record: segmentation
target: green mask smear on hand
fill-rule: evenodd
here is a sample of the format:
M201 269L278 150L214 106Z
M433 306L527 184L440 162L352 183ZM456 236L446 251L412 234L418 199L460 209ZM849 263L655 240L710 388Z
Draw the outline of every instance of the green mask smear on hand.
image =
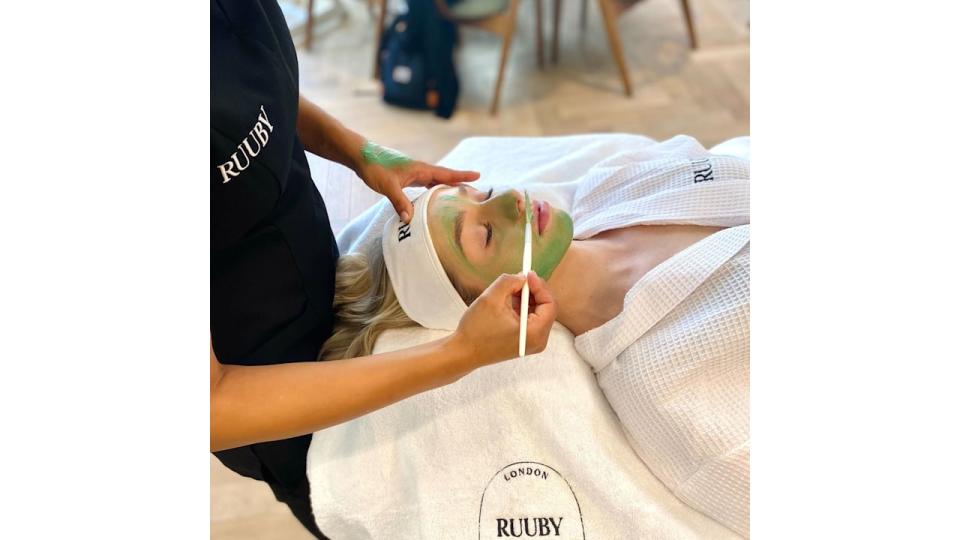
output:
M361 157L365 163L380 165L386 168L392 168L402 166L411 162L412 160L402 153L392 148L382 146L367 139L361 148Z

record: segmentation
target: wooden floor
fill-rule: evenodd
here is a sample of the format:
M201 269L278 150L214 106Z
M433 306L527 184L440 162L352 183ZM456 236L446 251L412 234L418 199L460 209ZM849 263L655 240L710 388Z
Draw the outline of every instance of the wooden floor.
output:
M455 116L446 122L428 113L403 110L387 106L380 100L378 84L372 80L373 22L363 2L345 0L349 16L339 27L318 32L311 51L300 50L301 92L362 135L429 162L439 159L465 137L479 135L556 135L591 132L633 132L660 139L681 133L692 135L708 147L732 136L749 134L749 0L690 0L701 49L689 51L678 0L644 0L621 18L619 26L634 86L633 98L625 97L595 3L589 3L587 29L579 27L580 0L564 0L559 63L537 70L532 2L524 2L507 68L498 117L488 115L500 48L497 37L467 28L455 57L462 91ZM211 457L211 537L218 539L312 539L263 484L234 475ZM326 203L335 232L379 197L349 175L325 169L311 156L311 168ZM552 20L552 0L545 0L546 20ZM545 25L545 46L550 42L549 25Z

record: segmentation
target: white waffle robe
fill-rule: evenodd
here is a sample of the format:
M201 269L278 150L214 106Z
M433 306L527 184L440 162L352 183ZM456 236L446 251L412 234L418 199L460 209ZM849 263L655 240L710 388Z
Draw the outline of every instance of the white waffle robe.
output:
M746 537L749 533L749 162L738 158L711 155L692 138L681 136L640 149L617 154L596 167L578 184L573 199L574 239L585 239L604 231L642 224L690 224L727 227L680 252L647 273L626 294L623 311L614 319L577 337L574 346L595 371L601 388L625 428L630 445L657 477L684 502Z

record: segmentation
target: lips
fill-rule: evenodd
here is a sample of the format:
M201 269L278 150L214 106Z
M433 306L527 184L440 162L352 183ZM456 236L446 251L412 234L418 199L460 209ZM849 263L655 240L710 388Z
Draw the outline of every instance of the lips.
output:
M550 205L545 201L536 201L533 206L535 222L538 234L542 235L548 224L550 219Z
M532 215L531 226L539 235L547 228L550 218L551 207L547 201L538 201L531 199L531 211ZM523 216L523 200L518 198L518 210Z

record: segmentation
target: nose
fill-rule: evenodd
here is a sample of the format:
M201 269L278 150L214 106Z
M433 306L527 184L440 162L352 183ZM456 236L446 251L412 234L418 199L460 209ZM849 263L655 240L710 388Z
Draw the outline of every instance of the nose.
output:
M515 189L510 189L496 194L493 198L486 202L481 204L481 206L499 209L492 215L500 216L503 219L505 209L503 205L505 200L513 199L514 204L506 208L516 208L516 214L511 211L507 211L505 216L508 221L515 223L522 222L524 218L525 212L524 196L521 192Z
M523 194L517 190L514 189L509 191L510 195L516 199L517 209L517 217L520 221L524 219L525 209L525 200Z

